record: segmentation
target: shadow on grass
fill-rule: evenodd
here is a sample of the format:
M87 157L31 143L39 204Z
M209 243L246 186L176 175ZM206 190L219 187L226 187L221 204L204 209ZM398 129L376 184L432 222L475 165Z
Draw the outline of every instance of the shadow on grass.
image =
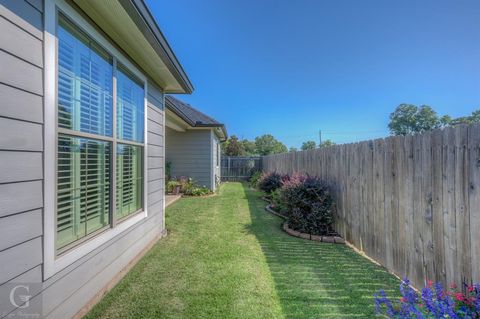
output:
M373 294L383 288L388 294L396 294L397 288L399 284L398 280L383 269L362 257L346 246L309 241L289 236L281 230L282 219L268 213L264 209L266 204L261 198L261 193L253 190L244 184L244 191L248 202L252 223L247 226L247 231L255 235L260 244L271 274L284 313L286 318L374 318Z

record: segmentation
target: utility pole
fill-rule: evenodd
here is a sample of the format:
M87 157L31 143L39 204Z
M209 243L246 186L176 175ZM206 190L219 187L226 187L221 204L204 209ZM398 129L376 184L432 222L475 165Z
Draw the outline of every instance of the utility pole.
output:
M318 147L320 148L322 141L322 132L323 131L319 130L319 143Z

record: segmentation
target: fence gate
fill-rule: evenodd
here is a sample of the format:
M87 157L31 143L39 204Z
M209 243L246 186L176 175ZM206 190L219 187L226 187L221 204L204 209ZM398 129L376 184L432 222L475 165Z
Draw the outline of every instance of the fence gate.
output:
M221 163L221 177L222 181L237 181L246 180L250 177L252 173L256 171L261 170L261 164L262 162L261 157L238 157L222 156Z

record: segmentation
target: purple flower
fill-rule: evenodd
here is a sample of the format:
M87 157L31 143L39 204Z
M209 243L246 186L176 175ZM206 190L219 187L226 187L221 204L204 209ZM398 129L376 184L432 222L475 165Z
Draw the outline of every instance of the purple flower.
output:
M464 319L480 319L480 284L476 284L469 288L466 294L459 293L453 288L453 295L458 296L454 300L451 295L445 291L440 283L433 284L431 281L428 286L422 289L421 296L411 287L408 279L404 279L400 285L400 290L402 297L400 300L393 299L391 300L387 297L384 290L375 295L375 307L377 314L385 315L389 318L401 319L414 318L420 319L425 318L441 318Z

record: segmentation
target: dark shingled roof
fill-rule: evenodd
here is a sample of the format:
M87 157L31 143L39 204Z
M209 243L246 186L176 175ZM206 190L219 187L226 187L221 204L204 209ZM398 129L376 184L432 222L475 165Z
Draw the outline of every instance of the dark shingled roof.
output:
M165 95L165 103L166 107L178 116L192 127L217 127L221 128L226 138L227 134L225 127L225 125L221 123L201 112L196 109L189 104L185 103L170 95Z

